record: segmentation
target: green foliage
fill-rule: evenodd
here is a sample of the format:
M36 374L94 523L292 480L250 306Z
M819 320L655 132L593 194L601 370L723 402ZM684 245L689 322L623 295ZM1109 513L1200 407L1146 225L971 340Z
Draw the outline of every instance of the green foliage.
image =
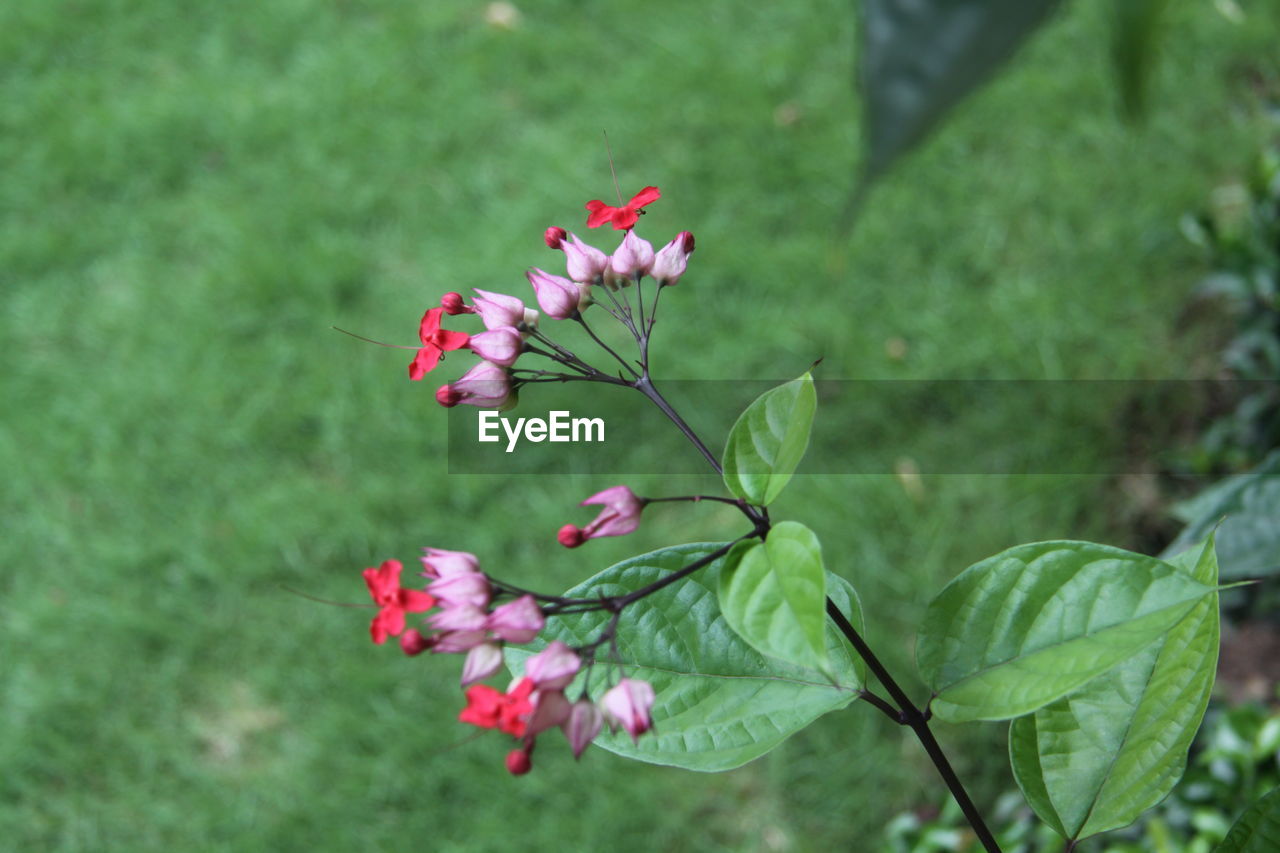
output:
M1114 21L1112 31L1112 60L1114 65L1123 108L1130 118L1141 117L1146 107L1146 98L1155 64L1155 60L1162 21L1169 0L1114 0L1113 7Z
M1215 849L1214 853L1273 853L1280 848L1280 789L1276 789L1262 798L1239 818L1224 841Z
M1071 694L1012 723L1009 733L1011 762L1020 787L1043 820L1068 839L1083 838L1129 824L1144 811L1165 797L1183 773L1187 751L1200 725L1214 681L1219 643L1217 595L1202 598L1163 638ZM1176 564L1202 584L1216 586L1218 569L1211 538Z
M860 79L865 115L866 154L863 166L864 181L869 183L889 168L893 161L922 140L960 100L994 74L1059 5L1060 0L930 0L908 4L886 0L866 0L862 5L862 34Z
M819 541L812 531L798 522L785 521L773 526L765 542L744 543L733 551L720 575L719 604L725 619L739 636L763 654L795 664L831 674L826 645L826 575Z
M790 480L803 457L808 444L816 405L816 396L811 375L807 372L801 377L764 393L745 410L729 432L723 455L724 482L732 493L758 506L766 506L773 502Z
M1006 719L1029 713L1072 691L1143 649L1179 621L1214 589L1158 560L1110 547L1081 542L1048 542L1018 546L970 567L945 587L929 606L917 643L917 661L921 674L935 694L931 706L938 717L953 721Z
M736 767L762 755L823 714L850 704L863 684L862 670L835 627L825 627L826 656L833 679L815 669L764 657L735 633L719 608L717 591L723 559L706 568L627 607L618 627L617 646L627 674L650 682L658 695L653 709L654 730L635 743L623 733L602 736L596 743L626 757L698 771L719 771ZM572 598L622 594L638 589L715 551L717 545L695 544L666 548L620 562L566 592ZM551 620L541 637L546 643L558 638L576 647L595 639L608 623L609 614L596 611ZM830 595L860 629L861 610L851 586L834 576L828 576ZM529 651L511 648L507 660L515 672ZM599 670L587 689L596 697L606 689Z
M1280 516L1280 450L1275 450L1252 471L1227 478L1174 508L1175 512L1187 525L1165 551L1166 556L1182 553L1215 529L1223 579L1256 578L1271 575L1280 569L1280 525L1275 522Z

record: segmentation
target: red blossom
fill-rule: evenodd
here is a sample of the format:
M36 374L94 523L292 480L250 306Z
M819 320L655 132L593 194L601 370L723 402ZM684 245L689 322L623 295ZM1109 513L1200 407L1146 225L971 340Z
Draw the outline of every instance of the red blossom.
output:
M483 728L496 728L515 737L522 737L526 731L528 719L535 708L529 696L535 687L531 679L523 678L507 693L502 693L490 686L481 684L469 687L466 691L467 705L459 714L459 721Z
M409 376L413 381L421 380L425 374L435 367L445 351L451 351L466 347L470 336L464 333L445 330L440 327L441 317L445 312L444 306L427 310L420 323L419 335L422 345L409 366Z
M628 230L634 227L644 207L660 198L661 194L657 187L647 186L635 195L622 207L612 207L598 200L589 201L585 206L589 213L586 226L595 228L609 221L615 230Z
M378 569L366 568L362 573L371 596L380 609L378 614L373 618L370 629L373 642L383 644L388 636L397 636L404 630L406 613L427 611L436 604L436 598L423 591L401 588L399 580L403 566L398 560L386 560Z

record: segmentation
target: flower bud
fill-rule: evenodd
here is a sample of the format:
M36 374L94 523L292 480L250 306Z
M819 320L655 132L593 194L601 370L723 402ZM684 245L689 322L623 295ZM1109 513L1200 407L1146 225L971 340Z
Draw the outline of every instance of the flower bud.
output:
M477 288L475 291L478 295L473 301L475 309L487 329L493 329L509 326L518 328L523 324L534 327L537 323L537 312L526 308L521 300L513 296L485 291Z
M562 690L570 684L582 664L579 656L560 640L554 640L542 651L527 659L525 665L525 674L539 690Z
M475 646L468 653L464 663L461 679L461 685L465 687L489 677L501 669L503 662L503 654L499 643L487 642Z
M530 753L534 744L530 743L527 747L513 750L506 757L506 766L509 772L513 775L523 775L528 773L532 768Z
M586 748L598 735L603 725L603 717L598 707L588 699L584 698L573 704L567 719L560 725L571 746L575 759L579 759Z
M465 305L464 298L458 293L454 292L450 292L443 295L441 302L441 306L447 314L451 315L468 314L475 313L475 308Z
M487 576L480 572L463 572L439 578L428 585L426 590L440 602L442 607L452 609L467 605L477 608L486 608L491 598L491 589ZM460 625L438 625L434 627L454 629L464 627Z
M482 361L459 379L438 390L436 396L438 402L447 407L451 407L460 403L485 408L501 408L510 403L513 397L509 373L504 367L487 361Z
M431 649L433 653L450 654L469 652L486 641L486 632L482 630L455 630L453 631L445 631L433 636L434 642Z
M576 285L568 279L551 275L540 269L535 268L525 274L535 291L539 305L546 314L556 319L569 319L577 311L580 295Z
M560 249L567 234L565 229L555 226L547 228L544 234L544 240L547 246L552 249Z
M657 252L650 274L662 285L675 285L686 271L688 257L695 248L694 237L690 231L682 231L677 237Z
M508 326L493 329L471 336L468 347L483 359L503 367L509 367L515 363L524 348L523 338L514 327Z
M641 680L622 678L617 685L605 693L601 700L604 714L612 729L623 728L637 742L640 735L650 730L652 726L650 711L655 699L654 691L649 683Z
M533 694L535 709L528 722L526 730L526 737L533 737L551 728L563 725L567 721L572 707L561 690L540 690Z
M433 644L431 640L416 629L407 629L400 637L400 643L402 651L408 656L416 656L431 648Z
M575 548L583 544L586 540L583 530L572 524L566 524L558 531L557 538L560 544L567 548Z
M580 241L575 234L570 234L569 239L558 246L565 252L568 277L574 281L585 284L593 283L602 275L609 264L609 258L602 251Z
M488 618L486 627L497 636L508 642L517 643L527 643L532 641L545 624L545 618L532 595L523 595L513 601L495 608Z
M424 547L424 556L419 559L424 568L423 576L433 579L468 572L479 572L478 560L475 555L467 552L453 551Z
M638 274L648 273L656 260L651 244L635 235L634 231L627 231L621 243L610 259L610 269L615 276L621 279L629 279Z

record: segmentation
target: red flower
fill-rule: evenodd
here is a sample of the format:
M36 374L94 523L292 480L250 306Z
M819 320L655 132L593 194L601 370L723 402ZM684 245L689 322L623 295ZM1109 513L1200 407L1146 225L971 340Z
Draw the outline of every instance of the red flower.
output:
M516 737L524 736L529 717L535 708L529 697L535 687L531 679L523 678L507 693L502 693L490 686L481 684L470 687L466 690L468 705L459 714L460 721L484 728L494 728Z
M657 187L647 186L638 193L623 207L612 207L598 200L589 201L585 206L589 213L586 226L595 228L609 221L615 230L629 230L635 225L644 207L660 198L660 192Z
M451 351L466 347L470 336L464 333L445 330L440 328L441 316L446 312L444 307L428 309L421 320L419 333L422 345L409 367L409 376L413 381L421 380L425 374L434 368L445 351Z
M373 641L378 644L384 643L387 637L399 635L405 626L405 613L426 611L436 604L435 598L423 591L400 588L399 577L403 566L398 560L389 560L382 563L379 569L365 568L363 575L371 596L381 609L372 621L370 628Z

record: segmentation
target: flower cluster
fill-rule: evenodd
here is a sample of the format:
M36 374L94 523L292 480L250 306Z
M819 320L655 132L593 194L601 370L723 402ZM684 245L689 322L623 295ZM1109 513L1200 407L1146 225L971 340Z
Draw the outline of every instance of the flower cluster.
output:
M564 353L539 331L539 311L529 308L516 296L477 289L470 305L459 292L445 293L438 307L430 308L421 320L419 333L421 344L409 368L410 379L419 380L436 367L445 353L467 348L482 360L458 379L438 388L435 399L446 408L462 404L486 408L508 409L515 405L518 388L525 381L513 367L522 354L534 351L565 364L557 353ZM647 275L661 287L677 284L686 270L688 258L695 246L693 235L685 230L657 251L632 230L644 206L661 197L657 187L646 187L625 206L614 208L597 201L589 202L588 226L593 228L608 222L625 234L611 256L579 239L577 235L555 226L545 229L544 243L565 254L566 276L557 275L536 267L525 273L542 314L557 320L581 319L583 311L596 302L600 287L613 291L639 283ZM441 328L442 315L454 315L477 314L486 330L473 335ZM546 344L552 352L537 349L529 340Z
M613 731L624 730L635 739L652 728L650 712L655 696L648 682L623 678L595 703L584 692L572 702L564 694L584 664L578 652L557 639L525 661L524 675L513 682L505 693L480 682L502 669L504 643L531 643L545 625L545 617L533 594L524 594L493 608L496 586L480 568L477 558L471 553L427 548L421 560L428 583L424 591L400 587L401 562L393 560L363 571L366 584L379 610L370 627L374 643L382 644L388 636L400 636L402 651L411 656L423 653L467 653L462 676L467 703L459 715L460 721L484 728L494 728L518 739L521 745L507 756L507 768L515 775L531 770L531 756L537 736L550 728L561 727L577 759L607 724ZM413 628L405 630L405 614L432 611L426 620L428 634Z

